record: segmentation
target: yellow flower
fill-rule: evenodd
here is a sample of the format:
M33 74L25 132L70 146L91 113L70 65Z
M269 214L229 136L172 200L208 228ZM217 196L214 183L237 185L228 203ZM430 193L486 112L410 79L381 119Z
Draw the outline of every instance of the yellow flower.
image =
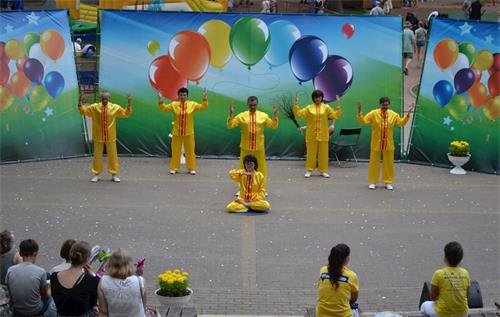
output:
M184 272L183 271L182 276L188 277L189 275L189 273L188 272Z
M174 273L179 274L180 273L180 269L176 268L174 271Z

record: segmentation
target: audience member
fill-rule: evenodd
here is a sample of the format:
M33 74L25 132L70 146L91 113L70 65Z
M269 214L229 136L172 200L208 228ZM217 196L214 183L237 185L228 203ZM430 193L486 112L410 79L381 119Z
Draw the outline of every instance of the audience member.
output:
M60 256L64 261L61 263L53 267L49 272L51 274L65 270L70 269L71 265L69 256L72 245L77 241L73 239L69 239L64 241L61 247L60 252Z
M475 0L471 5L469 9L469 19L472 20L481 20L482 15L484 15L485 11L485 10L482 5L480 0Z
M98 313L97 304L97 287L100 280L92 274L90 265L87 263L90 253L90 247L88 242L80 241L72 244L68 257L70 262L70 268L62 271L53 273L50 278L52 295L57 308L57 312L59 316L87 316L89 312Z
M429 317L452 316L467 316L468 312L468 290L470 286L470 278L467 270L458 266L463 258L463 251L462 247L458 242L454 241L447 244L444 249L444 257L445 267L434 272L431 282L431 301L422 302L421 311L424 315Z
M33 316L56 317L56 312L49 308L52 300L50 295L49 286L47 282L47 274L45 270L35 264L38 254L39 247L35 240L28 239L21 242L19 248L19 252L22 259L22 263L13 266L8 269L5 281L9 289L14 309L14 315L18 316Z
M144 308L146 303L146 298L144 278L133 275L134 270L131 257L124 249L118 249L112 253L109 260L106 275L103 276L99 283L98 290L99 309L102 316L116 316L145 317L145 312Z
M376 4L376 6L372 8L369 14L370 15L384 15L383 5L383 1L377 1Z
M384 12L386 15L390 14L390 12L393 8L392 0L385 0L383 10L384 8Z
M471 0L464 0L463 4L462 5L462 10L464 13L464 18L467 19L469 18L469 11L472 3Z
M9 230L5 230L0 233L0 284L5 284L5 279L8 269L12 266L21 263L22 259L19 254L13 246L14 244L14 236Z

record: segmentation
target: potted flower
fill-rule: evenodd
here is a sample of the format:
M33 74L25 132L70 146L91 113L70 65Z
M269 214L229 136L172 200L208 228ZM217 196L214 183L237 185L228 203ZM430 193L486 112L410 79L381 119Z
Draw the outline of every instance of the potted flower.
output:
M463 175L467 172L461 167L469 161L470 157L470 146L468 142L464 141L452 141L449 146L449 150L448 157L449 161L455 166L449 173L457 175Z
M189 273L185 271L184 272L179 269L175 269L173 270L168 270L163 273L158 275L159 288L155 292L160 303L164 308L174 306L178 306L183 307L187 305L191 298L193 291L189 287Z

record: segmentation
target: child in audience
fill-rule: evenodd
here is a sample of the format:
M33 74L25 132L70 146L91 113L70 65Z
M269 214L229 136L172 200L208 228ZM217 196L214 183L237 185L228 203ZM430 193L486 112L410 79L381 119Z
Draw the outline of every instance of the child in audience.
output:
M321 317L350 317L358 316L358 313L356 301L359 293L359 284L357 274L345 266L349 263L350 257L350 248L345 244L338 244L332 248L328 260L328 265L321 268L318 281L318 295L316 309L316 316Z
M466 317L468 314L468 290L470 286L470 278L467 270L458 266L463 258L463 248L458 242L454 241L447 244L444 249L444 257L445 267L434 272L431 282L431 301L424 302L421 306L421 311L425 316L432 317L457 317L461 316Z

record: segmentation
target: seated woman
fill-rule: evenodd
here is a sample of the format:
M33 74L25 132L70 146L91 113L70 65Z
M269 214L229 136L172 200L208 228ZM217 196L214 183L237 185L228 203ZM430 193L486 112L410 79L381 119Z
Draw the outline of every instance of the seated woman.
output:
M0 233L0 284L5 284L5 278L9 267L13 266L22 262L23 261L21 257L17 251L14 247L14 236L9 230L5 230Z
M51 274L69 269L71 266L71 262L69 256L70 251L73 244L77 241L73 239L69 239L64 241L61 247L60 252L60 256L64 261L61 263L53 267L49 272Z
M88 243L83 241L73 243L69 252L69 258L71 265L68 269L58 272L54 272L51 276L51 291L57 310L58 316L87 316L91 311L98 314L97 303L97 287L99 280L92 273L90 267L87 263L88 258L90 254L90 247Z
M270 209L270 204L265 200L264 176L261 172L257 171L258 165L256 157L252 155L245 156L243 161L245 169L234 169L229 171L230 178L238 183L240 190L237 199L229 203L226 208L228 212L245 212L250 211L265 212Z
M351 317L359 316L358 313L356 301L358 297L359 289L359 284L357 274L346 267L350 259L350 248L344 244L338 244L332 248L328 260L328 266L321 267L318 283L318 294L316 310L316 316L321 317Z

